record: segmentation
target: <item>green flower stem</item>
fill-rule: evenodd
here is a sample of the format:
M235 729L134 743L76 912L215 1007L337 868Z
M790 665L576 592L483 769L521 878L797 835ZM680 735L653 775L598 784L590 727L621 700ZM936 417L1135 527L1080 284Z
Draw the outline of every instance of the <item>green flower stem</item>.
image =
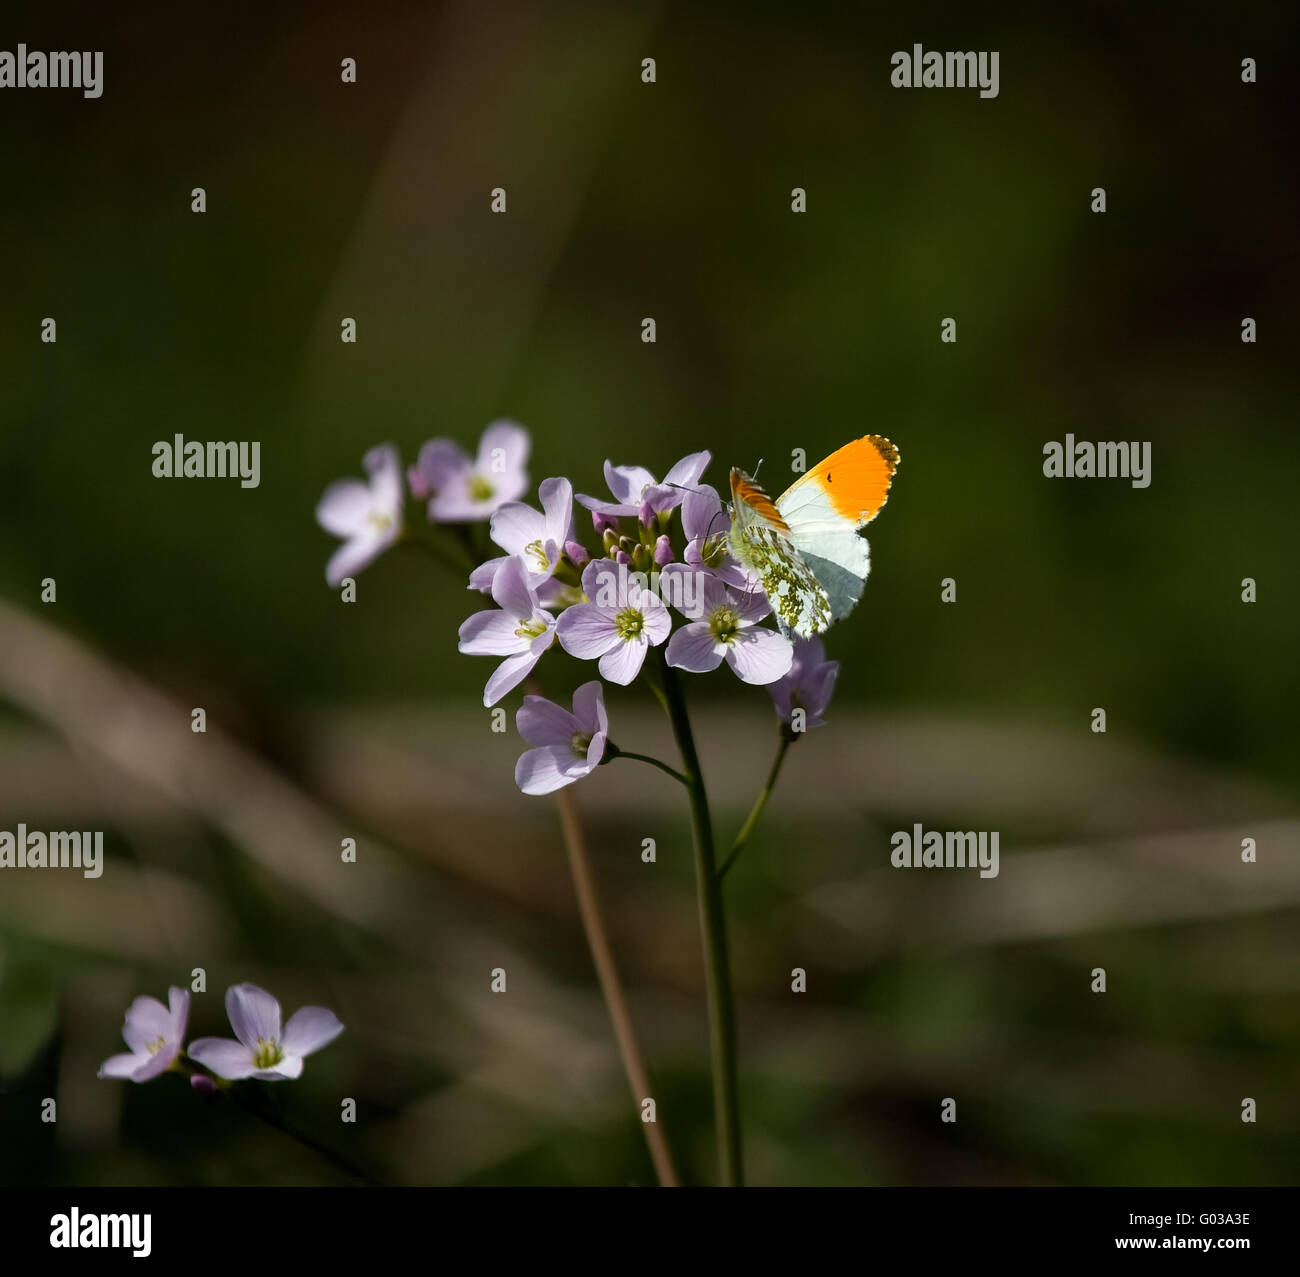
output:
M246 1111L313 1152L323 1157L344 1174L373 1186L379 1186L379 1182L357 1164L302 1130L289 1124L264 1098L255 1103L248 1087L234 1084L228 1080L214 1076L206 1069L198 1065L182 1052L168 1069L186 1077L201 1076L209 1078L218 1094L226 1095Z
M462 580L478 562L470 556L467 566L452 555L448 553L440 541L431 536L406 529L398 539L397 546L416 550L429 556L454 577Z
M690 782L685 775L663 762L650 756L622 749L610 743L607 748L605 761L610 761L614 758L626 758L644 762L664 772L682 784L689 787Z
M371 1186L379 1186L379 1182L357 1164L301 1129L291 1124L277 1111L262 1099L255 1103L245 1088L232 1087L226 1093L247 1112L263 1121L284 1135L319 1155L344 1174Z
M783 726L781 734L781 742L763 788L760 792L744 824L735 839L726 860L718 870L717 877L719 881L723 879L741 851L750 839L764 811L773 790L787 752L794 738Z
M655 648L663 698L683 761L690 801L710 1031L715 1116L722 1181L727 1186L743 1185L741 1134L738 1105L734 1004L720 879L715 872L714 841L707 796L683 692L676 671L667 665L662 648Z

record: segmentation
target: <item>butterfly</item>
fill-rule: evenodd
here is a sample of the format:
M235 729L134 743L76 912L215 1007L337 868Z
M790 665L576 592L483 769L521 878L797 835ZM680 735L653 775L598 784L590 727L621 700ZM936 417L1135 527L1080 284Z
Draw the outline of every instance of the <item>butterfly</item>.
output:
M782 634L811 637L848 615L859 602L870 567L869 546L858 531L876 516L884 504L899 461L899 450L886 438L870 434L845 445L800 476L775 502L741 469L733 468L730 473L732 526L726 542L735 560L757 581L769 599Z

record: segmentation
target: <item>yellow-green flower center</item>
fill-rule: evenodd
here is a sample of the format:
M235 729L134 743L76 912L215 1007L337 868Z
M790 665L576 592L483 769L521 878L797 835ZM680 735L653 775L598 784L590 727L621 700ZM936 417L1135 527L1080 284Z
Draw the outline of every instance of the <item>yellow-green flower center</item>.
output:
M159 1037L145 1044L146 1049L151 1056L156 1054L163 1049L166 1044L164 1037Z
M615 629L619 637L625 641L629 641L638 637L643 633L645 626L645 618L641 611L632 607L627 607L618 614L615 619Z
M257 1047L252 1056L257 1069L269 1069L278 1064L284 1057L284 1053L278 1041L264 1039L260 1037L257 1040Z
M714 611L709 622L711 631L715 638L724 643L732 643L739 629L739 619L734 609L724 606Z
M571 738L571 748L574 754L580 758L585 759L592 740L591 735L580 732L575 732Z
M535 620L526 620L521 618L520 624L514 632L516 636L530 640L540 636L546 632L547 626L545 622L539 619Z
M371 510L368 515L368 522L378 531L382 532L387 530L391 526L393 522L392 518L378 511Z
M531 557L535 564L537 571L546 572L550 566L549 559L545 548L540 539L528 544L525 548L525 554Z
M495 488L483 475L475 474L470 480L468 487L471 498L476 501L483 502L490 500L495 492Z
M727 554L727 538L725 533L719 533L710 537L703 542L700 551L702 561L709 567L716 568L720 564Z

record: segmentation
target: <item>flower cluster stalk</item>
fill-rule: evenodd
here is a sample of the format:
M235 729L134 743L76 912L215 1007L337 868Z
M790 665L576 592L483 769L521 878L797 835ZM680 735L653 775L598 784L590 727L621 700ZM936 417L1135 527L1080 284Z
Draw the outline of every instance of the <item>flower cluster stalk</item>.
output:
M743 1165L738 1101L734 1002L720 877L716 871L713 832L707 795L683 690L675 670L660 655L659 668L665 702L688 782L710 1035L715 1118L721 1177L725 1186L743 1186Z

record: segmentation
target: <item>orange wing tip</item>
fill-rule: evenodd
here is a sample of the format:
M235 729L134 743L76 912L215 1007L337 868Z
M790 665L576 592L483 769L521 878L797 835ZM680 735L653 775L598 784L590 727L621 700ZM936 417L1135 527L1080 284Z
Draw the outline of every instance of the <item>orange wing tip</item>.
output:
M808 477L815 480L837 514L860 528L876 516L886 502L890 485L900 459L899 451L891 441L882 436L868 435L855 440L833 453L808 472Z

